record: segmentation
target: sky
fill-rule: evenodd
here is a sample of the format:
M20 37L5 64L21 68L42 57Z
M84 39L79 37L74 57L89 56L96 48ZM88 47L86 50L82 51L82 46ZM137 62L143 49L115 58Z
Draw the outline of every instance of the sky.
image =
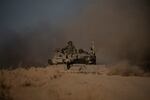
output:
M79 1L73 0L35 0L10 0L12 1L6 0L1 0L1 10L2 14L1 15L2 25L7 28L7 27L15 30L22 29L26 27L36 27L40 22L44 22L45 21L54 25L59 24L62 22L63 23L66 21L71 20L80 13L80 10L84 8L87 5L86 0Z
M52 56L54 48L60 48L65 46L67 41L72 40L77 48L81 48L88 49L91 41L95 41L96 50L97 58L98 63L102 64L107 63L114 63L118 62L122 60L127 60L133 63L141 63L149 61L150 57L149 51L150 49L149 41L150 33L149 25L150 11L150 3L146 0L1 0L0 3L0 56L0 65L10 65L25 64L42 65L47 63L48 57Z

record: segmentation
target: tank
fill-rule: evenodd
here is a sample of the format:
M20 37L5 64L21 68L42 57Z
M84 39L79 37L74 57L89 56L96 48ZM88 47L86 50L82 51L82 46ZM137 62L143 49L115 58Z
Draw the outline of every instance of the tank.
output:
M96 58L94 45L92 42L92 45L88 51L86 51L82 49L76 49L75 46L74 46L72 41L69 41L66 47L65 48L57 49L55 51L53 56L51 57L53 58L48 59L48 63L51 65L63 64L67 64L69 66L71 64L96 64Z

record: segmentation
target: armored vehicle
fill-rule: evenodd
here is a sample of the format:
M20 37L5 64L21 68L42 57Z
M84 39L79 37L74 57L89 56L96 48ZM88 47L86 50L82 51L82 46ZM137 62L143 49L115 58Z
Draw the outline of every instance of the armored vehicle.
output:
M91 46L89 51L86 51L82 49L76 49L72 42L73 41L69 41L67 46L64 48L55 50L54 56L50 59L48 59L48 63L51 65L60 64L67 64L67 66L71 64L96 64L96 57L94 49L94 45Z

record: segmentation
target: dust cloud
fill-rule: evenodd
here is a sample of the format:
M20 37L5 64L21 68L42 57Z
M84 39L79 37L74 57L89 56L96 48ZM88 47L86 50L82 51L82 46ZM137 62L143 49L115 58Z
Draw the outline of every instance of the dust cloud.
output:
M42 16L39 14L34 15L39 18L38 21L43 23L36 23L36 27L29 22L28 24L32 25L28 27L25 26L21 29L14 28L14 29L10 28L10 20L6 19L9 14L4 15L5 19L0 25L1 26L0 31L0 62L1 66L8 66L13 65L15 66L20 64L23 65L47 65L47 60L53 53L53 49L65 46L67 41L72 40L77 48L89 49L90 44L91 40L95 42L97 61L100 64L109 64L119 62L123 60L126 60L133 64L149 63L150 59L150 47L149 42L150 44L149 36L150 38L149 21L149 10L150 6L147 0L125 0L127 1L121 0L83 0L82 2L78 1L70 1L67 6L66 0L64 3L56 2L53 4L54 1L51 0L51 6L52 4L61 9L61 5L63 5L64 9L61 13L58 8L52 9L49 11L43 13L50 13L50 15L44 14ZM21 25L27 22L25 21L33 18L27 15L24 11L25 15L22 19L23 21ZM17 14L22 12L18 11L19 7L17 5ZM54 16L48 19L44 16ZM12 19L13 24L15 24L16 19ZM10 13L8 9L3 12ZM43 4L37 4L39 8ZM47 11L47 5L44 9ZM71 5L75 5L74 6L70 8ZM54 22L52 20L56 20L58 21ZM9 23L6 21L5 20L9 20ZM71 11L68 11L69 7ZM32 11L31 9L31 15Z

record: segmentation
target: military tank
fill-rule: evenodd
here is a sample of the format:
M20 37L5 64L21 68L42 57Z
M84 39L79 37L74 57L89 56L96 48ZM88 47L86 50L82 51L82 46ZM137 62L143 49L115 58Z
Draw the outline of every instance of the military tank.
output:
M51 65L63 64L67 64L68 68L66 69L69 69L70 65L73 64L96 64L96 59L94 44L92 44L92 45L88 51L86 51L82 49L76 49L75 46L74 46L72 41L69 41L66 47L61 49L56 49L53 57L49 59L48 58L48 63Z

